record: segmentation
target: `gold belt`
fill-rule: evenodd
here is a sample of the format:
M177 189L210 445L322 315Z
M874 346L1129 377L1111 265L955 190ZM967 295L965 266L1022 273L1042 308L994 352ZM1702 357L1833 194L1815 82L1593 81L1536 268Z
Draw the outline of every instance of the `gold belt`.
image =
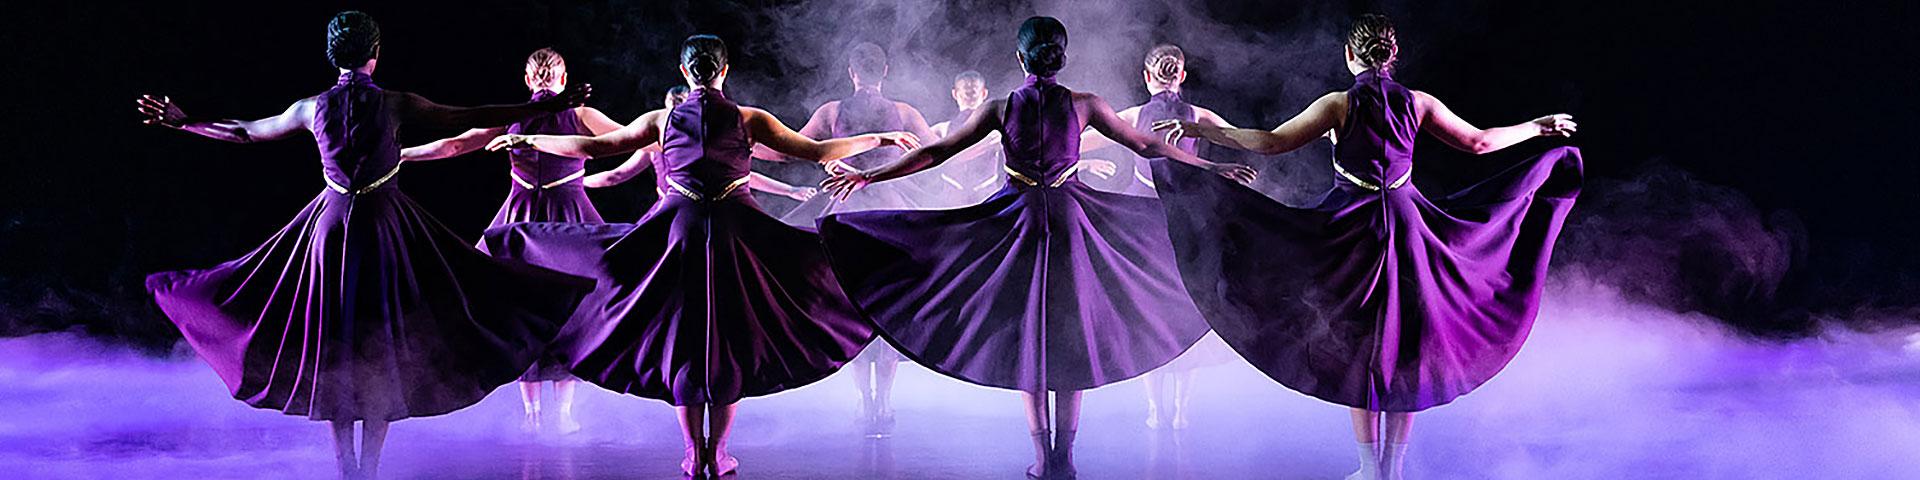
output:
M1336 173L1352 183L1364 189L1371 191L1379 191L1383 189L1380 186L1367 181L1352 174L1343 168L1336 159L1333 163L1333 167ZM1410 178L1411 170L1409 170L1390 183L1384 188L1391 190L1399 188L1405 185Z
M696 201L707 200L709 197L687 187L669 177L662 177L673 192ZM742 177L730 183L718 194L710 198L714 200L725 199L738 192L749 183L749 177ZM656 189L663 198L667 193L668 189Z
M536 185L522 177L516 172L510 171L510 176L515 183L528 190L551 189L574 181L585 177L585 169L575 172L561 179L541 185Z
M1041 183L1030 177L1009 167L1003 167L1003 170L1008 174L1010 179L1029 186L1040 186ZM1049 188L1058 188L1075 175L1080 167L1078 163L1060 174L1056 179L1046 185Z
M350 189L336 182L323 172L323 179L329 188L343 195L356 195L368 193L378 188L391 179L399 172L401 166L397 165L394 168L367 186L359 189Z

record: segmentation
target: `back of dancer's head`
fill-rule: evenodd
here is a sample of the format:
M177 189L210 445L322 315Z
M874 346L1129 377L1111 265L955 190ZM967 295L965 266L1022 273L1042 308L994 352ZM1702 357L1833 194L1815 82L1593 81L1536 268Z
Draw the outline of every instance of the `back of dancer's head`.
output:
M691 90L687 86L681 85L675 85L667 90L664 99L664 104L667 109L672 109L687 99Z
M1150 50L1144 60L1146 78L1150 82L1166 86L1177 85L1184 80L1184 71L1185 59L1183 50L1177 46L1169 44L1162 44Z
M331 64L340 69L356 69L362 67L369 61L377 58L381 40L380 28L370 15L357 11L346 11L336 14L330 21L327 28L327 56Z
M531 53L526 60L525 70L526 74L525 79L526 86L531 90L549 90L557 93L565 89L567 68L565 59L558 53L550 48L542 48Z
M878 45L870 42L862 42L852 47L848 54L849 69L857 86L871 87L879 85L887 75L888 63L887 55L884 49Z
M1366 14L1356 19L1349 33L1346 46L1358 63L1369 69L1390 70L1397 57L1398 49L1395 28L1390 19L1384 15L1376 14Z
M728 63L727 46L717 35L692 35L684 41L680 56L681 66L685 68L696 84L711 86L721 75Z
M1056 75L1064 66L1068 37L1066 29L1060 21L1051 17L1038 16L1027 19L1021 26L1019 32L1019 48L1024 66L1029 74L1044 77Z

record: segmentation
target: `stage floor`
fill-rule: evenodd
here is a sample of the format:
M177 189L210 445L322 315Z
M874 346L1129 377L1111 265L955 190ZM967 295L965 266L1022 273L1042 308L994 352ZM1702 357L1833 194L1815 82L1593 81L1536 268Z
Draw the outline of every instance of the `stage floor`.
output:
M1532 341L1504 374L1473 395L1419 416L1409 466L1415 479L1689 479L1920 478L1920 361L1901 332L1841 335L1784 345L1737 341L1698 319L1614 300L1605 292L1562 292L1552 294ZM73 335L53 334L0 340L0 470L9 478L196 479L331 478L332 458L325 425L252 409L229 399L215 374L194 358L150 359ZM815 386L742 403L732 450L744 461L739 479L1018 479L1032 457L1015 393L969 386L905 365L897 387L898 426L892 439L861 438L852 419L857 399L846 371ZM1155 431L1144 426L1143 388L1137 379L1088 393L1077 455L1082 479L1339 479L1356 464L1345 411L1278 387L1250 367L1237 363L1198 371L1189 430ZM668 406L582 386L577 411L585 429L572 435L522 435L518 391L506 387L473 408L440 417L402 421L392 427L382 476L393 479L676 479L681 444Z

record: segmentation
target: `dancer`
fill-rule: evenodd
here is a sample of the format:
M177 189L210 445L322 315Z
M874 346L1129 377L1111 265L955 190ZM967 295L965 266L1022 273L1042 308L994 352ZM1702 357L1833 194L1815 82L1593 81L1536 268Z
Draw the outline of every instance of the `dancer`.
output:
M1147 103L1118 111L1117 116L1144 134L1151 134L1154 123L1166 120L1184 120L1221 128L1235 128L1232 124L1211 110L1187 102L1183 97L1182 86L1188 75L1183 50L1172 44L1161 44L1150 50L1145 59L1142 78L1150 97ZM1121 193L1142 196L1155 196L1149 163L1165 159L1133 156L1131 160L1132 180L1121 189ZM1112 142L1094 132L1084 132L1080 151L1084 153L1111 146ZM1193 139L1181 139L1171 143L1182 151L1198 155L1198 142Z
M414 94L382 90L371 79L380 55L380 29L367 14L351 11L337 14L327 26L327 56L340 73L335 87L295 103L282 114L259 120L207 120L188 116L166 97L144 96L137 101L146 122L238 144L278 140L309 131L318 143L325 188L284 229L247 255L205 270L158 273L147 277L147 287L192 347L217 372L234 397L252 406L332 423L339 473L344 478L375 478L389 421L448 413L469 406L526 371L593 283L585 279L483 255L444 227L399 190L395 178L401 163L396 133L402 125L417 123L457 129L500 125L572 108L586 98L589 87L524 105L466 108L438 105ZM355 455L354 422L362 422L359 455Z
M1080 132L1090 126L1138 153L1191 163L1237 180L1250 181L1254 171L1243 166L1212 163L1166 145L1121 121L1099 96L1071 91L1053 80L1063 66L1068 38L1064 25L1050 17L1031 17L1020 28L1018 57L1029 75L1025 86L988 105L942 139L907 153L899 161L870 171L848 171L828 180L826 191L838 196L935 166L999 130L1007 156L1008 185L985 203L957 210L853 212L828 216L821 224L837 273L852 297L878 324L883 334L917 362L949 376L977 384L1023 391L1036 456L1029 477L1073 477L1071 448L1076 434L1081 391L1136 376L1162 365L1192 345L1208 329L1180 288L1165 225L1167 221L1157 200L1091 190L1072 176ZM1057 411L1050 414L1048 391L1058 392Z
M613 169L589 175L582 181L587 188L604 188L616 186L651 170L662 151L659 143L655 143L634 152L625 162ZM750 172L747 187L752 190L763 191L803 202L812 198L819 192L817 188L791 185L757 172ZM663 108L671 109L688 99L690 91L685 85L677 85L668 89L664 98Z
M509 154L509 188L506 200L491 221L489 228L515 222L536 221L602 223L602 218L585 193L582 182L585 158L568 158L527 150L516 150ZM520 121L508 126L472 129L458 136L403 149L401 155L403 161L427 161L464 155L481 149L492 138L506 133L567 135L588 133L598 135L616 130L622 126L595 108L580 106L552 114ZM524 417L523 429L531 434L541 429L542 382L551 382L558 407L558 432L575 433L581 428L571 411L576 384L558 357L549 352L520 378ZM523 79L535 102L564 93L567 86L567 68L564 57L550 48L542 48L527 56Z
M555 343L576 376L613 391L662 400L678 407L686 441L685 474L719 476L734 471L740 462L727 452L727 437L738 400L806 385L832 374L872 338L872 325L859 317L835 281L816 235L766 216L740 187L746 183L752 143L759 142L782 154L825 162L884 146L917 147L917 137L898 132L859 135L821 142L794 133L766 111L735 105L721 90L729 71L725 44L717 37L699 34L683 43L679 70L693 91L685 101L671 109L651 111L618 131L597 137L505 134L489 143L489 149L525 147L567 157L595 157L629 152L660 142L658 185L664 196L635 224L520 223L487 231L490 251L599 278L600 286L586 299Z
M1171 215L1170 227L1189 292L1221 337L1255 366L1280 383L1317 398L1350 407L1362 465L1350 479L1401 479L1413 413L1450 402L1496 375L1521 346L1535 316L1553 242L1580 189L1582 160L1577 148L1555 148L1455 194L1430 201L1410 181L1415 134L1423 130L1452 147L1477 154L1500 150L1538 136L1571 136L1577 127L1568 115L1551 115L1515 125L1483 130L1463 121L1433 96L1401 86L1390 75L1398 50L1393 26L1385 16L1367 15L1355 22L1346 43L1346 61L1357 82L1350 89L1321 97L1302 113L1273 130L1225 129L1190 121L1166 121L1156 125L1172 138L1197 137L1224 146L1269 154L1291 151L1332 130L1336 135L1334 186L1315 207L1290 208L1250 189L1213 179L1200 170L1162 163L1154 167L1160 193Z
M993 149L987 158L971 161L953 161L929 170L926 174L935 175L949 186L955 194L950 202L940 202L934 208L954 208L976 204L985 200L1005 184L1003 153L997 147L998 141L997 132L979 143ZM951 130L965 123L987 100L990 94L983 76L976 71L969 70L955 77L951 95L956 104L957 112L951 119L933 125L929 128L937 138L945 137Z
M799 133L813 139L838 138L876 132L907 131L921 138L935 138L922 114L913 106L886 98L881 90L888 72L886 51L874 43L860 43L851 48L848 55L848 76L854 88L853 94L845 99L827 102L816 109ZM818 198L801 204L781 217L785 223L800 226L813 226L819 217L832 212L865 210L923 208L919 200L933 198L925 182L938 180L930 178L917 178L912 181L893 183L846 199ZM899 157L900 151L881 148L826 165L828 175L844 168L871 168L891 162ZM871 358L881 361L898 361L898 356L884 349ZM891 383L890 373L881 382Z
M1236 128L1213 111L1187 102L1183 97L1181 88L1188 76L1183 49L1175 45L1163 44L1150 49L1145 58L1142 79L1150 96L1148 103L1118 111L1117 116L1143 134L1152 134L1153 125L1164 120L1184 120L1222 128ZM1191 423L1188 416L1194 369L1227 363L1235 358L1218 336L1210 333L1192 348L1165 366L1146 375L1143 380L1146 391L1148 414L1145 423L1150 428L1184 429ZM1130 156L1132 176L1120 193L1142 196L1155 196L1148 163L1165 159ZM1082 153L1112 145L1106 138L1087 131L1082 136ZM1192 139L1181 139L1170 144L1187 153L1199 155L1198 142Z

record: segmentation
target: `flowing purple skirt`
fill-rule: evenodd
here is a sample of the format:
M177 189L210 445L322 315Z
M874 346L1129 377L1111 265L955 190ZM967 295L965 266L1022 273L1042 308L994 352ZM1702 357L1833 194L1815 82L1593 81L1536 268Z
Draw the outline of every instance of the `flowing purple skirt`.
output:
M893 182L885 182L856 192L843 201L836 201L831 195L822 194L803 202L780 217L781 222L791 225L810 228L816 225L819 218L832 213L875 210L922 209L920 198L927 198L922 187L907 180Z
M205 270L157 273L148 277L146 285L192 347L220 376L235 398L254 406L318 420L390 420L443 414L474 404L500 385L510 383L530 366L592 283L588 280L510 261L493 259L472 248L394 187L354 196L323 192L267 243L245 256Z
M1171 216L1170 228L1189 292L1221 337L1256 367L1286 387L1339 405L1380 411L1413 412L1448 403L1496 376L1520 349L1535 317L1552 246L1582 184L1579 150L1565 146L1530 159L1461 192L1430 203L1413 185L1377 193L1343 181L1314 207L1293 208L1201 169L1159 161L1154 167L1159 192Z
M1195 343L1208 330L1180 284L1166 230L1166 219L1157 200L1095 191L1075 180L1059 188L1006 188L982 204L953 210L859 212L830 215L821 224L837 273L854 300L901 353L934 370L979 385L1028 391L1089 389L1137 376L1167 363Z
M599 287L583 301L553 347L572 364L572 374L607 389L680 405L733 403L743 398L771 394L822 380L853 358L873 336L871 324L859 317L836 283L816 234L777 222L760 211L749 195L715 202L699 202L669 194L635 224L518 223L488 230L485 241L496 254L599 279Z
M549 189L530 190L516 185L512 185L505 201L490 223L488 228L519 222L603 223L603 219L592 204L582 184L578 182ZM539 357L534 365L519 380L523 382L558 381L572 379L569 368L561 356L550 350ZM478 246L483 253L488 250L483 239Z

